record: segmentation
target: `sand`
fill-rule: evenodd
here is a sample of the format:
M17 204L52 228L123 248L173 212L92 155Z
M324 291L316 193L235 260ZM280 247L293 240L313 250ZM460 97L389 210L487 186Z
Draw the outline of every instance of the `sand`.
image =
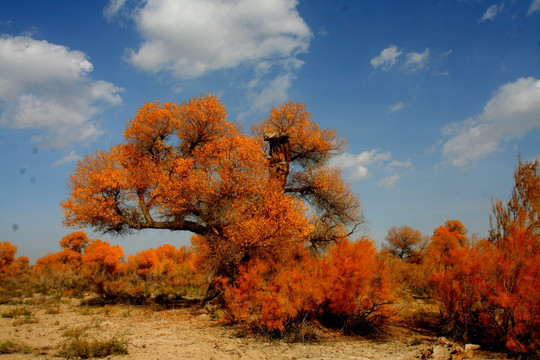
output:
M24 351L1 355L2 359L59 359L59 348L76 334L87 340L95 339L108 340L114 337L125 340L128 345L128 355L112 355L106 359L187 359L191 360L206 359L393 359L503 359L504 355L471 349L466 352L464 347L428 332L395 323L386 327L382 333L374 337L344 336L337 332L323 331L318 332L318 341L310 343L291 343L281 340L274 340L245 331L241 328L224 324L218 311L196 307L160 310L150 306L110 305L99 307L80 306L80 300L67 298L58 299L36 295L20 304L0 304L0 342L11 341L25 346ZM14 310L24 314L17 316L13 315Z

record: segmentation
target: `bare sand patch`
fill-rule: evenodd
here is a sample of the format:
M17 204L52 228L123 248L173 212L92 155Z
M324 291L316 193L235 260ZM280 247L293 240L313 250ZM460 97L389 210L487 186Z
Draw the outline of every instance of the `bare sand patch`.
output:
M106 359L187 359L191 360L206 359L393 359L503 359L504 355L478 350L464 352L465 348L445 339L438 338L433 334L397 324L387 326L382 334L370 338L344 336L336 332L320 330L319 341L312 343L288 343L282 340L274 340L251 334L240 328L224 325L217 313L197 308L186 308L158 310L149 306L109 305L101 307L80 306L80 300L67 298L58 299L36 296L17 304L0 304L0 314L14 314L0 317L0 342L10 341L26 346L24 351L2 355L2 359L63 359L57 355L61 344L76 336L80 336L86 339L103 339L120 338L128 342L128 355L112 355Z

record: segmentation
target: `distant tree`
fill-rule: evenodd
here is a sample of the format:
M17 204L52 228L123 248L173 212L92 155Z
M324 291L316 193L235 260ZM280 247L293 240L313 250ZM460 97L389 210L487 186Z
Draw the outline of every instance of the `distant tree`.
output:
M111 246L108 242L97 239L89 243L82 258L83 267L83 271L86 277L94 287L96 292L101 295L109 295L118 291L118 284L114 284L117 275L122 268L123 251L119 245Z
M17 247L8 242L0 242L0 280L8 279L9 277L22 275L28 268L29 258L22 256L15 259L15 255L17 251Z
M17 251L17 247L8 242L0 242L0 270L5 271L9 268L9 266L13 263L15 259L15 255Z
M310 242L315 246L332 242L351 232L362 220L358 198L341 179L339 171L326 166L328 159L344 149L344 143L333 131L321 129L313 121L303 105L290 102L272 109L270 116L254 128L255 137L242 133L237 125L227 121L225 108L215 96L208 95L194 98L180 105L169 103L149 103L140 108L124 133L126 143L88 155L80 162L69 181L70 197L61 203L65 213L65 224L71 226L90 226L101 232L124 233L133 230L152 229L184 230L199 235L198 244L206 250L208 264L212 266L216 275L232 279L238 274L238 265L255 258L277 258Z
M118 270L121 261L123 257L123 251L118 245L112 246L107 242L96 239L89 244L85 252L82 260L84 265L94 271L113 274Z
M452 250L458 248L469 246L469 240L466 235L468 231L464 225L459 220L447 220L444 225L435 229L430 243L427 248L428 255L432 258L433 261L437 261L443 258Z
M389 229L385 239L388 244L384 246L393 254L399 257L400 259L411 262L418 262L420 257L420 247L424 238L420 231L408 226L395 227L394 226Z
M61 239L60 244L62 248L71 250L80 254L82 253L89 242L90 241L85 232L79 231L81 232L74 232L67 235Z

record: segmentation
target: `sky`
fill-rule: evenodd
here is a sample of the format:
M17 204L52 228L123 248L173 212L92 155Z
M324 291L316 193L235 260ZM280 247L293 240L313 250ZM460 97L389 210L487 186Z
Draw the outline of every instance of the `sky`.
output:
M366 221L359 234L369 236L380 246L390 226L409 225L428 235L450 218L460 220L472 233L487 236L492 199L507 199L513 186L512 176L520 155L526 162L540 157L540 0L367 0L363 1L343 0L111 0L107 1L5 0L0 5L0 241L9 241L34 263L37 258L60 250L59 239L76 229L63 227L60 202L68 197L67 180L83 155L123 142L122 131L144 103L159 100L179 103L206 93L215 94L226 105L230 120L240 122L245 129L269 115L272 106L291 100L304 103L319 126L334 129L349 142L346 152L331 160L360 197ZM149 230L124 237L112 237L84 229L90 237L121 245L127 255L168 243L178 246L189 243L190 233Z

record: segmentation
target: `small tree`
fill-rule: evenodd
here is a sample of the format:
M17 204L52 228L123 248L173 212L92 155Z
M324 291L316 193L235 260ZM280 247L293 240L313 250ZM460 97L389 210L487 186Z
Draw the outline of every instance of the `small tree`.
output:
M423 237L420 231L407 226L396 227L394 226L389 229L385 239L387 242L386 248L393 254L397 256L402 260L410 262L419 262L420 258L420 246L423 240Z
M82 255L85 248L90 241L85 232L80 231L78 232L74 232L67 235L62 238L60 242L60 246L65 249L69 249L70 250L78 253Z
M514 173L514 187L506 207L500 199L493 202L493 214L490 235L489 254L493 260L490 274L486 278L488 288L484 321L484 326L488 333L512 351L534 353L538 355L540 344L540 223L540 172L538 161L523 162L519 158L519 163Z

